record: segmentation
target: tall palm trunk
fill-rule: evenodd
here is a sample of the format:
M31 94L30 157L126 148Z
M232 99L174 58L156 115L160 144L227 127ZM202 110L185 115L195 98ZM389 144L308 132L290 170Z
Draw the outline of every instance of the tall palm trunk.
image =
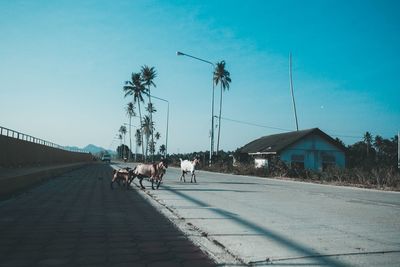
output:
M223 93L222 82L221 84L221 88L220 103L219 116L218 121L219 119L218 126L218 130L217 147L217 154L218 156L219 148L220 138L221 122L222 107L222 103Z
M140 124L141 130L142 151L142 157L145 157L144 150L144 146L143 148L144 143L143 136L142 119L141 110L140 101L138 101L139 113ZM146 161L146 158L144 158L144 161Z
M146 159L148 155L149 141L149 136L146 135Z
M123 136L124 140L123 149L123 154L124 152L123 158L125 161L126 153L126 144L125 146L126 142L126 133L124 133Z
M152 120L152 111L153 108L151 100L151 96L150 85L148 85L149 98L149 102L151 109L151 110L149 110L150 125L152 126L153 125ZM151 143L153 144L154 141L153 130L151 130ZM154 152L151 152L151 160L153 163L154 159ZM147 145L148 147L148 144Z
M132 116L129 116L129 136L130 142L129 151L128 160L131 161L132 147L131 132L131 124Z
M218 133L217 143L217 147L216 151L218 155L219 150L220 138L221 126L222 106L223 92L226 89L230 90L229 89L229 84L231 81L230 77L230 73L225 69L225 61L222 61L218 63L217 62L214 73L214 77L213 79L216 85L220 82L221 91L220 94L220 107L218 120L219 124Z

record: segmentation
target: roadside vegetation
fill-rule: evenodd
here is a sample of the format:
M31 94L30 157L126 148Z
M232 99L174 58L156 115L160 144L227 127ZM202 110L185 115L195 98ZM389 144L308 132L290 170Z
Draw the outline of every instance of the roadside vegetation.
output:
M389 139L385 139L378 135L374 137L368 132L364 136L364 140L360 141L348 146L346 152L346 168L342 169L336 167L332 167L320 172L291 168L277 158L272 161L267 168L255 168L254 163L252 158L245 154L241 154L239 149L229 152L219 151L218 157L213 159L214 164L211 167L207 165L209 157L209 151L199 152L184 154L174 154L169 156L170 163L175 166L179 166L179 158L186 159L192 159L197 156L201 161L199 169L203 170L227 173L284 179L289 179L319 183L354 186L368 188L400 191L400 172L397 166L397 156L398 136Z
M118 138L120 140L120 144L117 149L118 156L122 159L146 162L149 161L154 161L155 155L158 151L156 146L161 137L160 133L156 131L155 123L153 120L153 114L157 111L153 102L152 99L151 89L157 87L154 81L157 76L156 68L145 65L141 67L140 72L132 73L130 80L126 81L123 87L124 97L132 97L132 101L127 103L125 110L130 122L126 124L129 130L124 126L120 126ZM135 142L134 140L135 148L134 153L132 147L132 126L136 128L136 132L134 134ZM165 156L166 146L167 145L163 144L159 146L159 153ZM126 145L126 134L129 133L129 146ZM143 114L142 109L145 105L146 115ZM136 107L138 107L138 114L136 114ZM137 117L137 121L133 120ZM133 121L136 125L132 125Z
M283 179L294 179L304 181L342 185L350 185L362 187L383 189L400 191L400 174L397 164L397 158L398 136L389 139L385 139L378 135L374 137L369 132L365 133L362 140L346 147L342 140L336 139L346 148L346 168L330 167L320 172L294 168L277 158L272 159L266 168L254 168L254 159L246 154L241 154L239 148L235 151L219 151L223 92L229 90L231 81L230 74L225 67L225 61L220 61L214 66L213 79L214 86L220 86L219 116L211 116L218 119L217 143L211 166L208 165L209 160L209 151L167 155L167 144L160 144L157 149L157 144L161 136L156 130L153 114L157 111L152 100L152 89L156 88L155 80L157 73L155 68L144 65L139 72L132 73L131 77L122 88L125 96L132 99L125 107L126 114L129 119L127 123L121 126L118 132L118 137L120 144L117 149L118 158L138 162L155 162L163 158L167 158L171 165L180 166L179 158L192 160L197 157L201 162L199 169L211 171L265 177L271 177ZM129 134L129 147L126 143L126 134ZM135 149L133 149L132 136L135 138L134 142ZM132 134L132 125L137 129ZM138 107L138 114L135 112Z
M155 79L157 76L156 68L145 65L141 67L140 72L132 73L130 80L125 81L123 88L125 98L130 96L132 99L125 107L126 114L129 119L129 123L125 123L118 130L118 137L120 144L117 148L117 152L118 158L128 161L143 162L154 162L159 159L167 157L167 139L165 144L161 144L157 150L157 144L161 137L160 133L156 131L156 124L153 119L153 114L157 112L152 99L156 98L162 101L168 101L152 95L152 88L156 88ZM218 117L218 126L217 145L216 150L218 155L220 140L221 122L223 98L223 92L229 90L231 81L230 73L226 68L226 64L224 60L215 64L209 62L214 66L213 79L213 90L215 86L220 86L219 116L214 116L214 109L212 111L212 118ZM135 149L133 149L132 142L132 126L136 128L134 135L135 141ZM129 132L129 147L126 143L126 136ZM147 112L145 116L142 111L144 105ZM212 106L214 107L214 91L213 91ZM136 112L136 106L138 109L138 115Z

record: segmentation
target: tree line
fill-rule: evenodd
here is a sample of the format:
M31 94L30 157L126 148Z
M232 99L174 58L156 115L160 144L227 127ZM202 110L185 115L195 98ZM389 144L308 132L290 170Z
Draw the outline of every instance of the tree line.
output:
M126 113L129 118L128 131L126 126L122 125L119 129L118 137L121 143L117 148L117 152L120 158L125 158L129 160L133 159L138 162L138 155L141 161L146 161L150 158L152 162L162 157L167 157L166 144L161 144L156 155L156 145L162 136L156 129L153 119L153 114L157 111L152 100L151 90L156 87L155 80L157 73L155 67L150 67L145 65L141 67L140 72L132 73L130 80L126 81L123 90L125 97L132 97L132 101L128 102L126 108ZM213 82L215 86L220 85L220 96L219 107L218 126L217 147L216 154L218 154L220 142L222 107L223 92L229 89L231 81L230 74L227 70L225 61L216 62L213 74ZM139 115L139 122L134 135L136 148L134 153L132 150L132 135L131 130L132 126L132 119L137 116L135 109L138 107ZM146 115L142 115L142 107L145 106L147 101ZM126 134L129 132L129 146L126 145ZM138 148L141 148L141 154L137 152Z
M370 132L366 132L363 137L363 140L357 142L347 147L346 156L347 168L360 168L364 170L370 170L378 168L397 168L398 152L398 137L396 134L394 137L386 139L379 135L373 136Z
M150 153L151 161L154 161L154 157L156 150L156 145L162 135L156 130L155 123L153 120L153 114L157 111L153 102L152 101L151 89L157 87L154 81L157 75L155 68L144 65L139 72L132 73L130 80L125 81L125 85L123 87L124 97L132 97L132 101L128 102L125 108L126 114L129 118L128 131L126 126L122 125L119 129L119 138L121 142L117 149L117 152L120 157L129 160L133 159L138 162L138 156L141 157L140 161L147 161ZM136 127L136 130L134 134L136 148L134 153L132 150L132 127ZM132 125L132 119L137 116L136 111L135 111L138 106L139 116L138 126ZM165 156L166 147L165 144L161 144L158 150L160 154ZM126 134L129 133L129 148L126 144ZM144 105L146 113L142 115L142 109ZM138 153L138 148L141 148L141 153Z
M254 159L247 154L241 153L240 147L234 151L220 151L218 155L214 160L215 164L211 167L207 166L209 151L203 151L184 154L174 154L169 157L172 164L179 165L179 158L186 159L192 159L197 156L201 161L200 169L245 175L252 175L264 177L285 177L308 181L319 182L325 182L339 184L357 185L372 188L388 188L394 190L400 190L400 171L398 168L398 135L391 138L384 138L380 135L372 136L370 132L366 132L362 140L350 145L346 146L340 139L336 138L346 149L346 168L342 169L333 167L319 172L301 169L292 168L277 158L273 159L266 169L261 168L257 170L254 166Z

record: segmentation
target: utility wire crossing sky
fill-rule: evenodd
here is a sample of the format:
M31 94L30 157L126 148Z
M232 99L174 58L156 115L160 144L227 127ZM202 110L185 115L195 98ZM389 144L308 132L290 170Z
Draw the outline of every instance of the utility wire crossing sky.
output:
M0 125L62 145L83 147L91 143L106 148L115 149L118 143L113 141L121 125L129 122L124 109L131 98L125 98L122 88L133 72L139 72L143 65L155 67L157 74L152 94L170 102L168 153L209 150L210 140L213 66L200 61L176 55L176 50L215 63L225 60L232 81L229 89L223 93L220 148L224 150L233 150L259 137L296 129L289 83L289 53L292 53L292 70L299 129L318 128L348 144L360 141L366 131L388 138L394 137L400 129L400 90L398 81L400 36L400 1L395 1L200 1L0 1ZM157 147L165 142L167 106L165 102L153 100L157 111L153 117L156 129L162 135ZM218 116L220 86L215 86L215 109ZM134 117L131 124L139 125L139 119Z

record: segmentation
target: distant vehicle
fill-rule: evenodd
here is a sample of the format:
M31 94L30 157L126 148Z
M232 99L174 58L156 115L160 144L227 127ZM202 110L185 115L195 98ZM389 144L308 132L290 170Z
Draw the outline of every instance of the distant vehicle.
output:
M111 162L111 155L107 154L104 154L101 159L103 162Z

